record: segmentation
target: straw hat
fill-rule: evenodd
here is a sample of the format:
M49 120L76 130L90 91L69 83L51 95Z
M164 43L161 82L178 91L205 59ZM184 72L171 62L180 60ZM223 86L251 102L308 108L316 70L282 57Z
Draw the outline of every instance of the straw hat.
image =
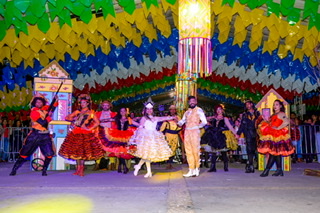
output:
M170 105L169 110L174 109L176 110L176 106L174 105Z

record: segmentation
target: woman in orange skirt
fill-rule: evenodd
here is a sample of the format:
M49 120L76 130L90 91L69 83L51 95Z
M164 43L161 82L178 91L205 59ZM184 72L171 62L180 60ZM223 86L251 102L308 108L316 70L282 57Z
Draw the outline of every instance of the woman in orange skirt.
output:
M99 121L95 115L94 110L91 109L91 101L90 96L86 94L81 94L78 98L79 109L75 111L66 117L66 121L71 121L73 128L71 132L69 132L61 146L59 151L59 155L64 158L76 160L77 165L77 169L74 175L84 176L84 160L95 160L99 159L104 156L105 150L104 152L103 147L96 133L96 128L99 124Z
M269 158L265 169L260 176L265 177L269 175L269 171L275 162L278 170L271 176L283 176L282 165L282 156L286 156L290 155L294 153L294 147L291 141L289 129L289 120L286 115L284 105L280 100L275 100L273 104L273 109L274 113L269 119L262 115L260 116L263 120L258 127L259 140L258 145L258 152L262 154L269 154Z

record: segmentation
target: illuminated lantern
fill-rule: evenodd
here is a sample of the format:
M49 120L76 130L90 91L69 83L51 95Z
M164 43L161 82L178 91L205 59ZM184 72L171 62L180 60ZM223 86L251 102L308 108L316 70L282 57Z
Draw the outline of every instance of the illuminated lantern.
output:
M211 33L210 24L211 17L210 8L210 0L179 0L179 33L180 37L179 39L178 62L178 75L176 81L176 89L177 107L180 112L186 108L187 104L187 98L190 94L196 96L197 87L196 82L197 78L208 76L212 73L212 54L210 37Z

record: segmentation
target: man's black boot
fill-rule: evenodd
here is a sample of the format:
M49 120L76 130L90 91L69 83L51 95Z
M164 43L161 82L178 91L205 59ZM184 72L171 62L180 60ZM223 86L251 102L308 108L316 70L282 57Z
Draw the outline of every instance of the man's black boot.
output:
M19 156L19 157L15 163L10 174L8 175L13 176L15 176L17 171L23 164L23 163L27 160L23 158Z
M43 167L42 172L42 176L47 176L47 173L46 172L49 165L52 159L53 158L45 158Z

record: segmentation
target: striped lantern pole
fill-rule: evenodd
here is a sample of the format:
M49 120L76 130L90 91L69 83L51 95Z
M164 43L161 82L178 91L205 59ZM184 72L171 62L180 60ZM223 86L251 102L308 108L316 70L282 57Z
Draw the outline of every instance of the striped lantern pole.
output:
M191 95L196 96L197 94L197 83L196 85L197 78L209 76L212 72L212 54L210 37L211 33L211 16L210 7L211 3L210 0L179 0L179 34L178 65L178 73L176 81L176 102L177 108L180 113L186 109L188 105L187 97Z

